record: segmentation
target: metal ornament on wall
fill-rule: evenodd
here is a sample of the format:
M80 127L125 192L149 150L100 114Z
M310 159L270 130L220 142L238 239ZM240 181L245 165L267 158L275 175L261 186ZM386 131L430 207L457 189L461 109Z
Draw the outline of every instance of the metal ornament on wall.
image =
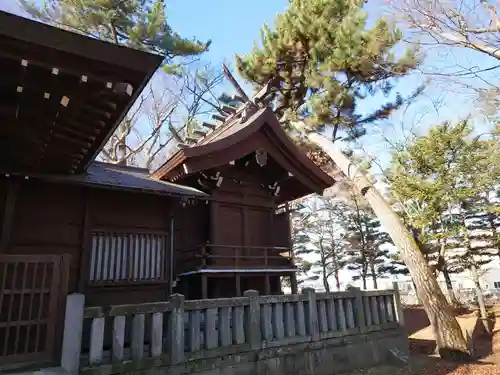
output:
M262 149L259 149L255 151L255 158L258 165L262 167L266 165L267 163L268 156L266 151Z

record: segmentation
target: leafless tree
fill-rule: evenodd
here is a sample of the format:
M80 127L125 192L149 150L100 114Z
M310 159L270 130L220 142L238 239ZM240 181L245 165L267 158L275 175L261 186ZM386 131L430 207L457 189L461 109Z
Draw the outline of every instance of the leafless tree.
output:
M496 0L387 0L393 10L404 22L408 28L408 41L413 42L417 41L427 52L436 47L441 55L458 48L466 49L481 54L481 63L457 60L455 64L423 70L424 73L435 78L441 77L445 79L446 85L452 82L468 89L472 90L483 110L489 115L496 114L500 103L500 83L496 72L500 71L500 3Z
M207 65L193 67L181 77L176 77L167 75L161 71L157 72L154 78L141 95L102 151L101 159L105 161L124 165L129 164L136 165L150 169L157 165L158 161L172 151L173 147L178 143L183 141L198 125L197 118L214 111L218 108L216 89L223 81L223 73Z

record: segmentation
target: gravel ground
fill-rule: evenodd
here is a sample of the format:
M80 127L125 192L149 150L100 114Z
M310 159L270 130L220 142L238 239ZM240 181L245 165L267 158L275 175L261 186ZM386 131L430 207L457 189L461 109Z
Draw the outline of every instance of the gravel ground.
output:
M374 368L350 372L344 375L500 375L500 308L499 310L492 338L484 337L479 338L475 344L477 352L482 352L484 356L473 363L462 364L444 361L433 355L426 355L422 354L422 344L416 345L418 348L418 353L413 353L410 359L410 363L405 366L381 366ZM435 344L431 341L427 341L431 347L431 353Z

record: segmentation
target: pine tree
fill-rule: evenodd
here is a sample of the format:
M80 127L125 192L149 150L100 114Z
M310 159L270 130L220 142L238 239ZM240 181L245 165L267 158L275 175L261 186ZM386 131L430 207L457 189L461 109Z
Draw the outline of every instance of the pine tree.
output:
M398 247L417 287L417 292L428 314L436 329L437 345L442 356L457 358L468 357L470 352L457 322L413 237L389 204L364 175L334 143L342 135L347 139L362 136L366 131L366 126L379 119L387 118L391 112L419 93L420 89L404 98L398 94L371 114L362 115L357 110L360 101L369 96L379 93L389 95L396 79L408 75L419 62L414 50L408 50L400 58L396 57L393 48L402 39L402 33L385 20L378 20L372 28L367 27L367 17L362 8L365 2L361 0L290 0L290 5L284 13L277 16L274 30L265 24L262 33L262 46L256 46L248 56L237 58L237 65L241 75L259 88L265 85L270 95L259 104L273 106L289 135L305 148L313 160L323 166L330 165L330 157L340 170L356 187L370 205ZM332 136L325 136L327 129Z
M373 113L363 116L356 112L358 101L378 93L389 95L396 79L405 76L418 64L414 49L409 49L398 59L392 50L402 40L402 33L382 18L371 28L367 28L367 13L362 10L365 0L291 0L289 8L284 13L277 16L274 31L265 24L262 30L261 46L255 46L252 53L244 57L237 56L237 67L244 78L260 86L272 82L272 93L269 99L273 100L278 117L286 116L284 123L288 130L292 130L289 120L305 119L312 128L324 129L326 125L333 127L333 139L337 139L337 130L345 130L350 138L365 134L364 125L377 119L385 118L404 101L399 93L393 101L389 101Z
M499 173L499 166L495 163L496 155L491 147L491 140L473 136L473 129L466 120L454 125L445 123L432 128L428 135L416 138L405 150L394 154L391 180L393 192L404 201L418 201L421 206L426 208L413 218L414 224L424 232L423 240L429 245L434 246L435 270L442 272L452 299L453 295L449 273L469 270L473 276L483 316L485 314L484 303L478 277L478 268L491 261L491 245L495 243L496 228L489 226L489 235L493 240L489 239L484 246L476 246L478 240L471 231L470 219L476 217L481 210L488 218L488 206L484 197L489 196ZM485 202L481 208L480 202Z
M165 56L165 63L164 68L167 72L179 74L180 65L174 61L178 57L189 57L196 56L208 50L211 41L204 42L183 38L170 27L167 21L166 7L163 0L45 0L41 6L35 0L19 0L21 7L33 18L71 31L83 34L87 36L136 49L154 52Z
M342 233L341 223L339 221L339 217L334 210L330 209L336 204L327 198L314 197L313 202L309 202L304 209L309 213L304 233L307 240L305 245L296 249L295 253L299 256L305 255L309 255L316 258L309 263L311 273L308 279L313 280L321 279L325 291L330 292L331 289L329 279L333 276L336 288L340 291L340 271L345 268L347 264L346 251L347 244Z
M302 256L307 253L308 246L310 242L310 238L308 233L310 229L310 218L311 214L301 203L293 212L291 215L291 222L292 226L291 235L292 249L294 257L294 263L297 269L297 284L300 284L307 280L311 280L311 278L309 273L312 267L312 263L304 259ZM315 276L312 280L316 280Z
M363 289L367 289L367 279L371 277L374 289L378 288L378 279L387 276L389 271L386 264L390 261L389 256L389 249L381 247L391 242L390 238L387 233L381 231L381 224L369 207L359 204L359 197L354 201L352 205L342 204L336 209L336 214L342 218L342 225L345 231L345 240L349 244L349 248L345 251L348 258L347 265L347 269L357 272L353 280L361 279L363 284Z

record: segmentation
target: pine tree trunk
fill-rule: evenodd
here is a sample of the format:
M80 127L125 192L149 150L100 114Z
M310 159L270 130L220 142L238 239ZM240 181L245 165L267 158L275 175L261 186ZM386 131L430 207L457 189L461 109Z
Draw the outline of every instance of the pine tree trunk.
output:
M363 290L366 290L367 288L367 284L366 275L362 275L362 278Z
M482 289L480 282L479 276L477 271L477 267L475 265L471 265L470 269L473 281L475 286L476 294L480 311L480 316L484 326L487 332L490 332L488 321L487 322L488 317Z
M444 267L442 271L444 279L445 279L446 286L450 301L451 305L456 307L460 305L453 288L452 282L448 271L446 267Z
M317 145L325 151L342 171L354 184L370 205L383 226L389 233L394 243L400 251L404 261L416 286L416 291L433 326L435 332L438 351L441 357L457 360L470 359L470 351L457 321L429 266L411 234L403 224L399 217L380 194L367 179L332 142L325 137L316 133L311 133L307 135L311 142Z

